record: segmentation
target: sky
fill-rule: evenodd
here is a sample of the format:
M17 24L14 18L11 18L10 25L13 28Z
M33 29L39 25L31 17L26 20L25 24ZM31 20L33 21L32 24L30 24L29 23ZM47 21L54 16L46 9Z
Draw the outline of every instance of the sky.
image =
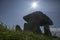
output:
M53 25L50 26L53 27L60 28L60 0L0 0L0 21L1 21L7 25L11 27L14 25L18 25L17 24L21 26L22 29L24 26L25 21L23 20L23 16L24 16L31 13L35 11L41 11L48 16L49 16L49 18L53 21ZM38 5L39 6L34 9L33 7L32 9L31 6L33 2L38 2L37 6Z

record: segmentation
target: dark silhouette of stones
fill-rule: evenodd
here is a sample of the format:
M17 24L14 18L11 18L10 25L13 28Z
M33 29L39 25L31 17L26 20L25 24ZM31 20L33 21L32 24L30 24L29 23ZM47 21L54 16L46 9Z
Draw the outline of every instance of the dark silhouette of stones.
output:
M21 31L21 29L19 25L16 25L15 30L17 31Z
M50 30L49 25L45 25L44 28L44 35L52 36L51 35L51 34Z
M27 31L31 31L35 33L39 33L42 34L41 29L40 31L40 26L35 25L31 23L25 23L24 26L24 30Z
M43 26L44 26L44 34L47 35L51 35L50 28L49 30L49 25L53 25L53 23L51 19L46 15L39 11L35 11L37 12L34 12L30 14L23 17L23 19L28 23L25 23L24 27L25 31L26 29L30 31L37 32L39 31L41 34L41 30L39 30L40 28L38 27ZM25 27L26 27L26 28L25 29Z
M31 22L35 23L35 22L40 24L41 26L44 25L49 24L47 25L52 25L53 24L50 18L41 12L39 11L35 11L37 12L30 13L30 14L23 17L23 19L27 22Z

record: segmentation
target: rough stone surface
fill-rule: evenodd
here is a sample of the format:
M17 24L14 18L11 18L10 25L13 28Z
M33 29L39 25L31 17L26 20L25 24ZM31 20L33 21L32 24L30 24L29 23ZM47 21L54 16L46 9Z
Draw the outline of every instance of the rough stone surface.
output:
M27 23L24 24L24 30L27 30L32 31L38 33L40 32L41 34L41 31L40 26L44 26L44 30L45 34L49 35L50 34L51 34L49 27L49 25L53 25L53 23L51 19L47 16L41 12L39 11L35 11L37 12L34 12L30 14L23 17L23 18Z
M50 36L52 35L50 31L49 25L45 25L44 28L44 34Z
M17 31L21 31L21 29L19 25L16 25L15 30Z
M39 11L38 11L31 13L23 17L23 19L27 22L33 22L37 23L41 25L46 25L46 24L50 25L54 25L53 24L50 18L46 15Z
M35 25L31 23L25 23L24 26L24 30L27 31L31 31L35 33L39 33L42 34L41 29L40 31L40 26Z

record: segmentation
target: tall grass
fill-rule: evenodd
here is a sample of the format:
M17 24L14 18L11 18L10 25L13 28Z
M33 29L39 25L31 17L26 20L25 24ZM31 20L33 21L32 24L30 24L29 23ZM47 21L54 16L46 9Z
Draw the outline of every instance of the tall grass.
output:
M55 38L47 36L40 34L36 34L32 32L22 31L24 32L20 31L10 30L6 27L8 26L2 26L4 25L0 24L0 40L60 40L60 38Z

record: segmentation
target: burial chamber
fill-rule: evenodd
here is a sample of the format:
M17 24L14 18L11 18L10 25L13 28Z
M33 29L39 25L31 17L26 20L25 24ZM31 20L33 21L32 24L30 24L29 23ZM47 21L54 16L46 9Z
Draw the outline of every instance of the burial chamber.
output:
M50 28L49 30L49 25L53 25L53 24L52 20L46 15L42 13L44 12L38 11L34 11L36 12L33 12L23 17L23 18L27 23L24 24L24 30L27 30L39 33L41 33L41 29L38 27L43 26L44 26L44 34L47 35L51 35Z

